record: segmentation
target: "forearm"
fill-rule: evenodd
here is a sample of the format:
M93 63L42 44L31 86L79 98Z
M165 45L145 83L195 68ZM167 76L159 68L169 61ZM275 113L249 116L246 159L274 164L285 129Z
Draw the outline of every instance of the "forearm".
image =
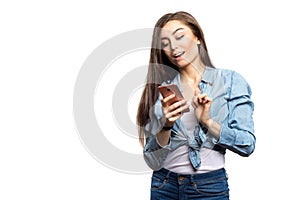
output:
M208 132L214 136L215 138L219 139L220 137L220 133L221 127L219 123L211 119L210 119L203 125L206 126L208 128Z
M161 146L158 142L157 135L159 135L160 134L156 134L154 135L153 135L148 139L143 152L144 156L144 158L147 164L151 169L156 171L157 170L161 169L166 158L170 150L170 149L169 145L163 146Z
M170 140L171 130L164 130L162 129L159 133L158 132L156 136L157 138L157 142L158 142L160 146L164 146L168 145Z

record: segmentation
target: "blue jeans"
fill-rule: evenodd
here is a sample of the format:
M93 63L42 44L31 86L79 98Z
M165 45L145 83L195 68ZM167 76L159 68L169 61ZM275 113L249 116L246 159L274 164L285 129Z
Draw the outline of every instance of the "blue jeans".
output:
M226 172L223 168L218 170L206 173L189 175L175 173L163 168L163 169L153 172L151 186L151 200L187 200L198 199L205 200L229 200L229 191Z

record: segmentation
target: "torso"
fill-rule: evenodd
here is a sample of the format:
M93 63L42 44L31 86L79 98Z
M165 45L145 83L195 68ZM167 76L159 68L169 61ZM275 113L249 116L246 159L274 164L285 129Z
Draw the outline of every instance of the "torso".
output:
M212 150L207 148L201 148L200 151L201 164L199 170L195 171L192 166L189 159L189 149L188 145L182 145L173 151L169 153L165 161L164 167L169 170L178 173L185 174L204 173L222 168L225 166L225 159L224 155L217 151ZM187 133L189 137L193 137L194 129L198 122L194 114L194 110L192 106L190 106L190 112L185 113L182 118L182 122L183 122L186 128L188 133Z
M195 92L196 90L196 94L200 93L200 89L198 85L198 83L191 85L193 84L185 83L181 82L181 85L183 92L182 92L185 99L189 102L191 102L193 98Z

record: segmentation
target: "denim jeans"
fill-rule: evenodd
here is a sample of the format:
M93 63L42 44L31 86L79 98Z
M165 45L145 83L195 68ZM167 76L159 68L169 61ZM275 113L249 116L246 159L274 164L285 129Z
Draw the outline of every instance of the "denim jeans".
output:
M189 175L175 173L163 168L153 172L151 186L151 200L190 200L194 199L209 200L229 200L229 191L226 172L223 168L218 170L206 173Z

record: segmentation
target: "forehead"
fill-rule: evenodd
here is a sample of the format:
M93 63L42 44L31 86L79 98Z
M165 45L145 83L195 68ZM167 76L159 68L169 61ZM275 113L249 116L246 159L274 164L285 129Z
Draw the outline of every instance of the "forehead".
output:
M190 28L182 22L178 20L172 20L168 22L162 27L161 32L161 37L163 37L171 35L175 32L174 31L178 30L178 29L187 31L188 32L192 32Z

